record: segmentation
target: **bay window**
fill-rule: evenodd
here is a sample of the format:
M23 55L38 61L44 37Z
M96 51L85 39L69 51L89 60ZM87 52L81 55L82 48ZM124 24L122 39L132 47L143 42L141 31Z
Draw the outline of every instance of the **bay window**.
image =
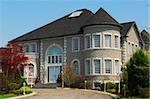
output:
M90 35L86 35L85 38L85 48L90 48L91 46L91 36Z
M120 72L120 67L119 60L115 60L114 63L115 61L114 65L115 69L115 74L119 74Z
M112 74L112 60L110 59L105 59L105 73L108 74Z
M105 38L104 41L105 44L104 45L105 47L109 47L110 49L111 45L111 35L107 34L105 34L104 37Z
M93 43L94 47L100 47L100 34L94 34L93 37L94 43L93 41L94 45Z
M95 73L96 74L100 74L101 72L101 63L100 59L94 59L94 65L95 69L94 67Z
M120 43L119 38L119 36L115 35L115 42L114 42L115 44L115 48L119 48L120 44L118 43Z

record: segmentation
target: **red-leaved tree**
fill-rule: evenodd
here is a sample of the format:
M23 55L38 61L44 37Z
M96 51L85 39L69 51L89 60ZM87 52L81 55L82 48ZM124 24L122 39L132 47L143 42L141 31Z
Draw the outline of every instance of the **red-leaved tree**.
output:
M27 58L23 52L23 47L20 45L13 42L8 42L6 49L7 49L7 50L0 52L1 59L2 71L6 78L10 78L10 77L15 79L15 75L20 73L20 71L21 73L20 68L22 68L27 65L28 56Z

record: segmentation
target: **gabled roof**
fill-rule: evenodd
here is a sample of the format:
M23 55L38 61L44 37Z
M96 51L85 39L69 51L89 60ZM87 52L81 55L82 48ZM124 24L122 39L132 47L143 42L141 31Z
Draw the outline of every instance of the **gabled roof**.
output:
M126 36L129 31L131 27L135 22L129 22L125 23L121 23L122 27L121 30L121 34L122 36Z
M150 34L145 30L144 29L141 33L142 40L146 43L150 42Z
M86 9L82 9L80 10L76 10L78 11L82 11L82 14L80 16L72 18L68 17L72 14L69 14L53 22L39 28L28 33L17 38L11 41L22 41L33 40L45 38L59 37L69 35L74 35L80 33L80 28L85 25L86 21L94 14L92 12Z
M109 26L109 24L113 25L117 25L120 26L120 24L111 16L102 8L100 8L94 15L90 20L91 21L88 21L87 25L100 24L108 24Z
M131 29L132 26L134 26L136 32L138 37L141 44L143 44L143 40L142 39L139 31L137 26L135 22L133 21L134 22L121 23L122 26L121 31L121 36L123 37L127 37L127 33L128 34L130 29Z

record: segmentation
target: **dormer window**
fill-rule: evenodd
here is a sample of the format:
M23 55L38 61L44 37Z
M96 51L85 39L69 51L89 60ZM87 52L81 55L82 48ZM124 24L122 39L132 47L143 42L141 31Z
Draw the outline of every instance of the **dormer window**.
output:
M83 12L84 11L78 11L71 13L72 14L68 17L71 18L80 16Z

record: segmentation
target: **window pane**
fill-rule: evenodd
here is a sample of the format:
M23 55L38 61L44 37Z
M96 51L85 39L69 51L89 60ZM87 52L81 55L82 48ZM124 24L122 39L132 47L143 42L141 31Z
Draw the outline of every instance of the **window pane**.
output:
M105 60L105 69L106 69L105 73L112 73L112 61L110 60Z
M48 56L48 63L51 63L51 56Z
M35 44L31 44L31 52L36 52L36 45Z
M105 47L111 47L111 35L105 35Z
M79 39L73 39L73 51L78 51L79 49Z
M100 35L94 35L94 47L100 47Z
M73 70L75 74L79 74L79 65L78 61L74 61L73 64Z
M54 56L52 56L52 63L54 63Z
M90 60L86 60L86 74L90 74Z
M85 41L86 43L86 48L90 48L90 36L86 36L85 40L86 39Z
M25 49L24 47L25 51L25 52L29 52L29 45L25 45Z
M62 56L59 56L59 63L62 63Z
M96 73L100 74L100 60L94 60L95 69L95 73Z
M117 36L115 36L115 48L119 48L119 37Z
M115 60L115 64L116 72L117 75L120 71L119 68L120 70L119 65L119 60Z
M55 63L58 63L58 56L55 56L56 60L55 58Z

